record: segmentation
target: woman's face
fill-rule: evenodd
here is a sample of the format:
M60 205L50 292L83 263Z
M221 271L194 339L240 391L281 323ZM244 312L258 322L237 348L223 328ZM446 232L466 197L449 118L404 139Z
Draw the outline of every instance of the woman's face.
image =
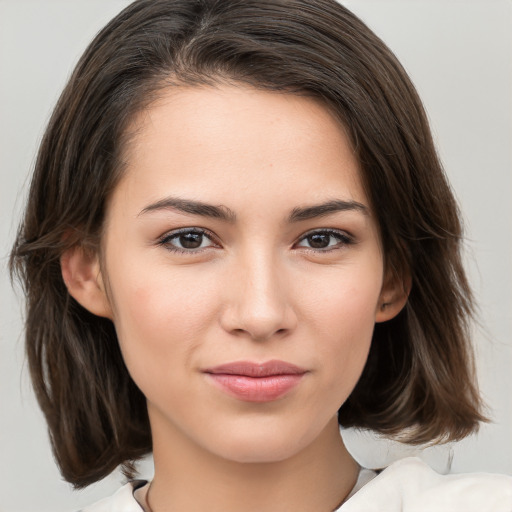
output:
M147 399L153 435L157 437L173 436L221 457L242 462L278 461L301 451L336 421L336 412L351 393L365 365L375 322L386 319L383 261L377 227L359 177L358 164L344 129L319 102L308 98L227 85L216 87L171 87L132 126L135 136L125 154L126 172L110 200L105 228L103 279L107 287L111 309L105 313L113 319L128 370Z

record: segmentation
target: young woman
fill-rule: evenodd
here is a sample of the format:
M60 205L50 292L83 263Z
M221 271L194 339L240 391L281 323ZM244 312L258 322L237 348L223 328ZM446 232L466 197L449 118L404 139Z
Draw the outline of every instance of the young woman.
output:
M115 18L93 41L79 63L56 108L40 148L25 217L10 261L26 287L28 302L26 328L27 350L34 387L49 425L55 454L64 478L79 487L98 481L119 465L133 478L132 462L152 451L156 473L151 483L131 481L114 496L87 509L91 511L225 511L512 510L512 478L496 475L440 476L416 459L404 459L378 474L359 468L339 437L339 425L369 428L416 444L460 439L475 430L484 417L474 380L468 330L473 303L460 258L461 229L457 208L434 148L422 105L404 70L383 43L357 18L334 1L138 0Z

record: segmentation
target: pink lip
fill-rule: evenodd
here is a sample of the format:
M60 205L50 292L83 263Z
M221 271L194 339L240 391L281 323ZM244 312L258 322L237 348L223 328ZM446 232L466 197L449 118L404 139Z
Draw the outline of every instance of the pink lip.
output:
M297 386L307 371L295 365L277 360L273 360L263 363L255 363L242 361L225 364L204 370L213 383L229 394L241 400L251 402L266 402L275 400L283 396Z

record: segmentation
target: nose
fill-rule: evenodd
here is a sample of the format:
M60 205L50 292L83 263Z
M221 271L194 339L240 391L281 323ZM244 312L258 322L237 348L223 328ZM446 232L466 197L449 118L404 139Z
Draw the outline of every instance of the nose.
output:
M297 319L294 309L290 300L290 288L286 273L271 254L252 254L238 262L232 269L225 291L226 300L221 315L221 325L226 331L239 336L247 336L254 340L261 341L269 339L276 335L284 335L290 332L296 327Z

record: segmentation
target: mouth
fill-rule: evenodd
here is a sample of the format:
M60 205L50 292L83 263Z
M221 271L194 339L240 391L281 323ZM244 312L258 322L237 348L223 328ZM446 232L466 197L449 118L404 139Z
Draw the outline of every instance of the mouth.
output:
M270 402L283 397L294 389L308 372L304 369L287 362L276 360L272 360L262 363L256 363L245 361L240 361L229 363L206 369L202 372L209 378L210 382L222 391L240 400L250 402Z

